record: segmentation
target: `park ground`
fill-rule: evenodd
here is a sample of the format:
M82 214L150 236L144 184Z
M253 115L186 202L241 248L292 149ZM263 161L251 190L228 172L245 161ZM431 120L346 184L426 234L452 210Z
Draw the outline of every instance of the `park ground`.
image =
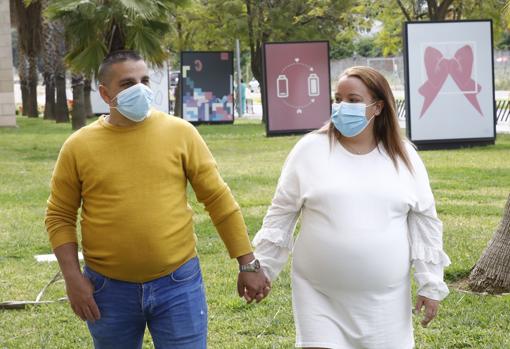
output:
M492 296L471 294L455 289L455 283L468 275L499 223L510 186L510 135L498 135L496 145L467 149L419 152L428 169L440 217L443 221L445 249L453 263L446 271L446 280L451 286L451 294L442 304L438 318L426 329L420 328L418 318L414 319L417 348L458 348L495 349L510 348L510 311L510 295ZM56 124L50 121L17 117L18 128L0 130L0 301L15 300L34 300L40 290L58 270L56 263L37 263L33 255L51 253L43 223L51 173L61 145L71 132L69 124ZM294 328L292 317L289 266L274 284L272 294L260 305L248 305L236 296L236 261L228 258L226 251L205 212L190 192L191 203L196 212L195 219L199 253L202 264L209 306L209 347L213 349L264 348L293 348ZM267 138L259 120L241 120L232 125L201 126L197 127L214 154L222 174L241 206L251 237L256 233L272 197L283 162L289 151L300 137L296 136ZM58 303L18 310L0 310L0 348L91 348L92 344L85 324L76 318L66 303ZM50 287L44 297L45 301L65 296L64 284L60 282ZM144 342L144 348L153 348L148 334Z

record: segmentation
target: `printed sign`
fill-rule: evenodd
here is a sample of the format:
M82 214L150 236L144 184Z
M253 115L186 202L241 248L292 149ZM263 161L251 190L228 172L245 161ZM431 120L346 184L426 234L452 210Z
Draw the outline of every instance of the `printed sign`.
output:
M433 148L452 147L473 144L493 144L495 139L495 121L492 46L492 21L448 21L446 22L409 22L405 24L405 62L406 82L407 132L409 139L422 148Z
M182 112L181 114L184 119L194 123L232 123L234 119L233 100L233 52L181 52L181 75L182 79L181 84Z
M306 42L268 43L264 44L264 82L265 100L264 111L268 117L266 126L268 135L291 133L304 133L321 127L330 119L331 107L329 59L329 43L325 42Z

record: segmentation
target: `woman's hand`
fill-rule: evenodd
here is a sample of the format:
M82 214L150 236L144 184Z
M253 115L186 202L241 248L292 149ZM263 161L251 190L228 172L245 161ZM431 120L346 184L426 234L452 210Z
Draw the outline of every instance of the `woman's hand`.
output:
M423 320L421 322L422 326L425 327L436 317L438 310L440 301L430 299L423 296L418 295L417 298L415 308L412 312L416 315L420 314L423 307L425 307L425 312Z

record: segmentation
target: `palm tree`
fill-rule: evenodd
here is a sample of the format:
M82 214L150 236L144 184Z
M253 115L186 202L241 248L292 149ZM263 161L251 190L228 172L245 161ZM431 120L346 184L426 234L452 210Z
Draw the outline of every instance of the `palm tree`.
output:
M486 292L495 294L500 293L510 292L510 198L510 194L506 203L501 222L493 237L489 243L486 249L473 268L470 274L468 283L470 288L474 291L479 292ZM504 18L508 24L510 21L510 1L507 1L503 13Z
M503 218L498 228L483 254L477 262L469 277L469 285L472 290L478 292L486 292L496 294L501 293L510 292L510 252L509 248L510 244L510 194L505 207Z
M162 65L168 56L162 40L169 31L168 14L177 5L184 3L184 0L161 0L157 1L147 0L50 0L50 5L45 13L52 19L60 19L64 22L68 52L64 60L74 73L73 93L73 119L78 118L85 121L85 113L90 107L85 107L85 97L82 91L84 86L78 83L77 74L87 77L94 78L101 62L108 53L121 49L133 49L138 51L151 63L158 66ZM73 128L86 123L83 121L73 122ZM84 92L91 93L87 88Z
M42 59L43 63L43 74L45 89L45 98L44 119L49 119L54 120L55 118L56 99L55 92L56 88L55 83L55 70L56 50L54 37L55 33L54 23L43 16L42 25L43 49L43 55ZM41 3L43 10L47 8L48 4L48 0L41 0Z
M72 126L73 130L77 130L86 125L86 120L85 107L84 103L76 103L76 101L84 101L84 79L82 74L72 74L71 82L73 95L73 99L72 120Z
M23 113L30 117L38 117L37 94L38 75L37 72L37 57L41 49L41 2L37 0L10 0L12 8L14 12L16 20L16 25L18 33L20 60L20 76L20 82L22 86L22 97L23 95L23 88L25 88L26 101L23 101L24 108ZM28 66L28 70L24 69L25 60L21 57L25 55ZM25 71L27 74L25 80ZM22 76L24 80L21 80Z
M55 61L55 75L56 95L55 118L57 123L69 122L69 112L67 103L66 80L66 68L63 59L66 53L66 49L64 37L64 26L60 20L53 21L54 27L54 33L53 38L56 52Z
M94 117L93 110L92 112L91 96L92 86L92 82L90 78L85 78L84 81L84 108L85 108L84 112L86 117L89 118Z
M29 97L28 96L28 62L20 41L19 38L17 42L18 44L18 65L17 67L20 84L21 93L22 99L22 115L27 115Z

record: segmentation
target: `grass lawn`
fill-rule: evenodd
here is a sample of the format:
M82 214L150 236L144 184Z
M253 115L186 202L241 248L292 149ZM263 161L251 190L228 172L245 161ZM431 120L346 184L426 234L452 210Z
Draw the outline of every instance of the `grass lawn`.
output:
M44 228L43 221L51 174L60 146L71 132L69 124L57 124L48 121L18 118L19 129L0 129L0 301L15 300L34 300L39 291L58 269L57 263L36 263L32 256L51 252ZM445 228L445 249L453 261L446 272L446 279L450 283L466 276L482 252L499 223L506 198L510 191L510 135L499 135L495 146L458 150L421 152L422 157L427 166L436 198L438 211ZM270 298L258 305L247 305L237 297L235 284L237 263L229 258L207 215L193 197L198 245L206 284L209 309L209 348L293 348L294 330L291 306L290 282L288 266L274 285ZM222 173L242 208L251 237L257 232L269 204L285 157L299 137L266 138L263 126L253 121L242 121L234 125L200 126L199 130L212 150ZM495 297L468 294L452 289L451 295L443 302L438 318L426 330L419 327L417 318L414 323L417 348L510 348L510 296ZM92 344L85 324L76 318L65 302L19 310L0 310L0 348L90 348ZM64 284L60 282L50 288L43 299L56 299L65 295ZM149 335L145 339L144 348L152 348Z

